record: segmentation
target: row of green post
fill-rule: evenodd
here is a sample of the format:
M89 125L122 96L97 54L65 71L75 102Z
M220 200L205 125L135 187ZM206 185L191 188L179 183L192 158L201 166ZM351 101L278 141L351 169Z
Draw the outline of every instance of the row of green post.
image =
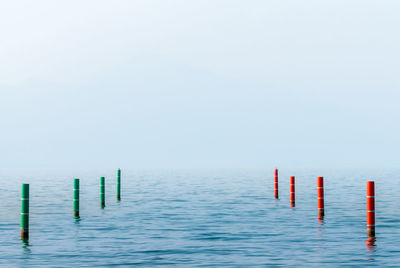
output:
M21 207L21 240L28 240L29 236L29 184L22 184ZM78 179L74 179L73 188L73 215L76 219L80 217L79 208L79 202L80 180ZM103 208L105 207L105 177L100 177L100 207ZM117 171L117 192L116 196L118 201L122 200L121 199L121 171L119 168Z

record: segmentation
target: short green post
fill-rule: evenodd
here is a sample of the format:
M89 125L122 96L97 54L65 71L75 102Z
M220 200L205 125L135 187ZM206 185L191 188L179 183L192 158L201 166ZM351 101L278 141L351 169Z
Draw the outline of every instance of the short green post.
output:
M120 201L121 199L121 171L119 168L117 171L117 200Z
M21 206L21 239L24 240L28 240L29 236L29 184L22 184Z
M80 184L80 180L78 179L74 179L73 196L73 215L75 218L79 218L80 217L79 210L79 200Z
M100 180L100 204L101 208L104 208L105 206L105 177L101 177Z

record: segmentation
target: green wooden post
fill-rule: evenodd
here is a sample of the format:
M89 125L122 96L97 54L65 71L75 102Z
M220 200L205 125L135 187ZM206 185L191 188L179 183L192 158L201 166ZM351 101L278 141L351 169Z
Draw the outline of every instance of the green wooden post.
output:
M79 200L80 184L80 180L78 179L74 179L73 197L73 215L75 218L79 218L80 217L79 208Z
M120 201L121 199L121 171L119 168L117 171L117 200Z
M101 208L104 208L105 206L105 177L101 177L100 180L100 204Z
M21 239L26 240L29 238L29 184L22 184L21 206Z

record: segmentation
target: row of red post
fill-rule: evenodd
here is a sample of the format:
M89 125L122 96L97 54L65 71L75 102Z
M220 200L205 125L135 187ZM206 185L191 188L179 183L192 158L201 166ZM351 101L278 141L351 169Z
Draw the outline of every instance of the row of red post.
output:
M367 234L369 238L369 241L375 241L375 192L374 181L368 181L367 184ZM323 219L325 215L324 204L324 177L317 177L318 209L318 218ZM290 180L290 206L295 208L295 177L291 175ZM278 176L278 169L274 169L274 193L275 199L279 199Z

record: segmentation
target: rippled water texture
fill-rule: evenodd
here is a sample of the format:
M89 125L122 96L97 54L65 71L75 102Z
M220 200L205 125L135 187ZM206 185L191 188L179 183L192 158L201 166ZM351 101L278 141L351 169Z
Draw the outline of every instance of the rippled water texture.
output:
M57 267L138 265L143 266L222 267L282 265L303 266L369 266L397 266L400 262L400 181L395 171L313 170L279 170L280 200L273 200L273 170L209 171L130 171L122 169L122 201L118 203L115 196L116 186L115 170L100 172L64 171L0 171L0 243L1 251L0 266L52 266ZM366 247L366 180L374 179L376 183L377 238L376 247ZM30 236L29 245L24 245L20 240L20 205L21 183L30 183ZM317 199L316 176L325 176L325 198L326 216L323 223L317 220ZM72 190L74 177L81 178L81 220L76 222L72 216ZM289 178L292 174L296 176L296 208L289 208ZM103 211L99 206L99 176L106 176L106 206Z

